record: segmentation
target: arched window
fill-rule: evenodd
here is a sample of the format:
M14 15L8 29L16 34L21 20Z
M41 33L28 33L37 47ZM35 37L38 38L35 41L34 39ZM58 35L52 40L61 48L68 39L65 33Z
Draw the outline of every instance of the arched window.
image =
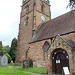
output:
M45 52L48 51L48 50L50 46L51 45L47 42L45 42L44 46L44 50Z
M49 50L50 44L46 41L44 44L43 48L44 50L44 60L45 60L47 56L46 52Z

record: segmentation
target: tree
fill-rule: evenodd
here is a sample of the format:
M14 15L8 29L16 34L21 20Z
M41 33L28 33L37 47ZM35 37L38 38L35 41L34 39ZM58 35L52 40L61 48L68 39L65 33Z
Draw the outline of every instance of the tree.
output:
M68 6L72 9L75 9L75 0L69 0L69 2L70 2Z
M0 41L0 56L3 56L2 44L2 41Z
M3 55L7 56L8 60L8 63L12 62L11 61L11 56L7 53Z
M9 45L5 45L7 46L3 46L3 54L9 53L7 54L9 54L10 49Z
M17 40L18 39L14 38L11 43L10 53L9 51L9 53L13 61L14 62L15 62L15 58L17 46Z

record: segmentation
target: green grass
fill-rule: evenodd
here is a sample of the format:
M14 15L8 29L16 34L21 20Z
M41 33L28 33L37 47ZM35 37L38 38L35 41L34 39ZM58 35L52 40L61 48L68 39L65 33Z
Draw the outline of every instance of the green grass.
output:
M43 68L25 68L24 70L22 66L12 66L15 64L9 64L9 66L7 67L0 67L0 75L33 75L29 73L25 73L28 72L30 72L44 75L47 75L43 72L47 69Z
M14 64L16 63L10 63L7 65L12 66L16 65Z
M34 73L43 74L44 74L46 70L45 68L27 68L23 70L26 71Z
M45 68L25 68L24 70L22 66L14 66L10 69L16 69L21 71L25 71L35 73L40 74L44 74L46 70Z
M27 73L22 71L22 67L20 66L14 66L12 67L0 67L0 75L33 75L29 73Z

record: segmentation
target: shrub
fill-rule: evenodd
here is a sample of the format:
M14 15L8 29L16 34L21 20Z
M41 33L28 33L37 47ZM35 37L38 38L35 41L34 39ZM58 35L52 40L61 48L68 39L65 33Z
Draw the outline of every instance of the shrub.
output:
M3 55L7 56L8 60L8 63L10 63L12 59L11 60L11 56L7 53Z

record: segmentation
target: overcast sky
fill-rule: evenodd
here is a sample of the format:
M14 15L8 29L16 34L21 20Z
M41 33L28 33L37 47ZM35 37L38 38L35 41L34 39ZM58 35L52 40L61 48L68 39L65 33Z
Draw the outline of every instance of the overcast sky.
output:
M21 7L20 7L22 4L22 0L0 0L0 41L2 41L3 45L11 45L11 43L12 39L16 37L17 39L19 25L20 21L20 15ZM66 8L68 4L69 0L50 0L50 2L51 8L50 6L51 10L51 17L52 19L65 13L69 11L69 9L66 9Z

